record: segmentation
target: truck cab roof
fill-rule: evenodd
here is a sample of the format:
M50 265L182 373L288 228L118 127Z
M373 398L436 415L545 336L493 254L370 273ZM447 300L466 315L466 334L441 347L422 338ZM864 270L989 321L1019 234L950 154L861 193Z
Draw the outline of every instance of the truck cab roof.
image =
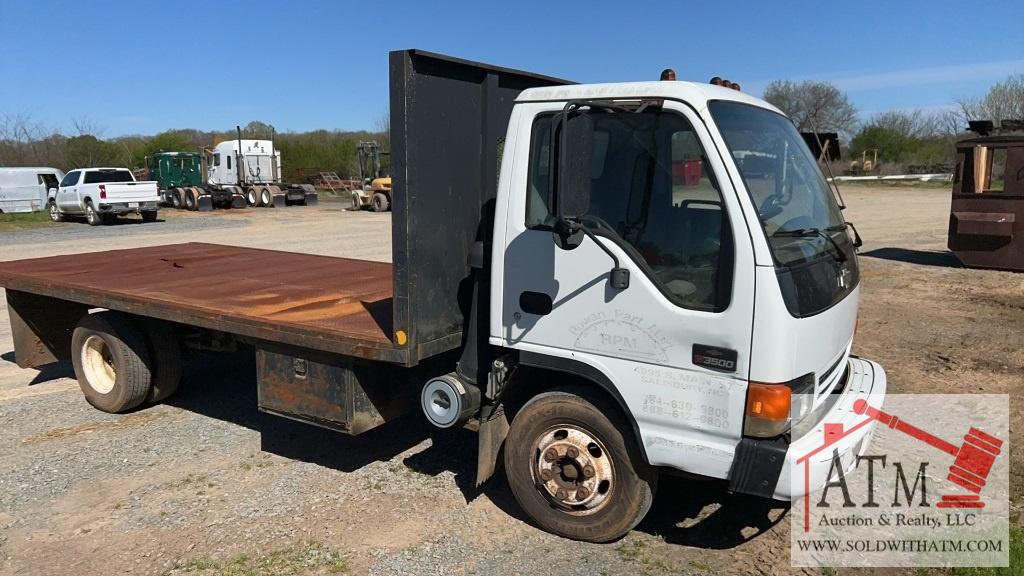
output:
M223 154L233 152L239 152L239 144L241 144L241 152L248 155L270 155L274 153L273 141L267 140L241 139L241 141L237 140L226 140L215 145L214 152Z
M577 84L531 88L522 91L515 102L565 101L587 99L601 100L614 99L668 99L684 101L701 111L709 101L724 100L739 102L767 109L782 114L777 108L766 102L743 92L710 84L678 81L650 81L644 82Z

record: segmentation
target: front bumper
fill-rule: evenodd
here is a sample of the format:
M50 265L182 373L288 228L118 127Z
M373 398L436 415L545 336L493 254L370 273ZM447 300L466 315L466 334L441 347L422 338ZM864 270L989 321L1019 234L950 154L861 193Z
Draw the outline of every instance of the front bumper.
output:
M101 213L116 214L122 214L137 213L147 211L158 211L160 202L154 201L152 202L144 202L130 203L126 202L118 203L98 203L98 211Z
M839 397L815 425L787 443L782 439L743 439L737 449L729 479L731 491L790 501L820 489L826 484L834 456L837 452L845 474L856 466L856 457L865 454L877 422L854 412L853 405L856 400L865 399L872 407L881 408L886 392L887 382L885 372L876 362L850 357L846 386ZM826 425L832 434L829 442L826 438Z

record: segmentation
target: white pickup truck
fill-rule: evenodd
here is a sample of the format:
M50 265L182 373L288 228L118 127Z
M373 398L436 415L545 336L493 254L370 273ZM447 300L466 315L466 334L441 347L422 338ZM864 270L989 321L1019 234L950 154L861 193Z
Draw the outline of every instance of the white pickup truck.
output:
M90 225L110 224L119 214L140 213L144 222L151 222L156 220L160 200L157 181L136 181L131 171L123 168L90 168L70 171L60 182L59 188L49 189L47 207L51 219L56 222L63 221L67 215L84 216Z

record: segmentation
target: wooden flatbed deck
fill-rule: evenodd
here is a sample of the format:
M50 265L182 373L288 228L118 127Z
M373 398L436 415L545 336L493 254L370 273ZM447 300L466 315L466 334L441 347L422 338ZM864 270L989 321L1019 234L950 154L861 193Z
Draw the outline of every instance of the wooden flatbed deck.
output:
M87 305L138 314L272 342L278 342L352 356L401 363L405 361L406 351L392 342L393 273L391 264L342 258L200 243L173 245L0 262L0 287Z

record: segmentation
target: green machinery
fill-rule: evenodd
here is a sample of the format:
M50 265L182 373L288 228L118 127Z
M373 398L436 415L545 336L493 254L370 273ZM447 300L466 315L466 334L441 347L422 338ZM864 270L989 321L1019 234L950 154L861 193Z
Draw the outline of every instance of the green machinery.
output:
M146 158L146 165L148 172L148 179L157 181L162 200L165 204L190 210L210 210L215 206L241 208L245 207L245 202L240 189L215 187L208 186L204 181L204 166L202 153L194 152L168 152L160 151Z

